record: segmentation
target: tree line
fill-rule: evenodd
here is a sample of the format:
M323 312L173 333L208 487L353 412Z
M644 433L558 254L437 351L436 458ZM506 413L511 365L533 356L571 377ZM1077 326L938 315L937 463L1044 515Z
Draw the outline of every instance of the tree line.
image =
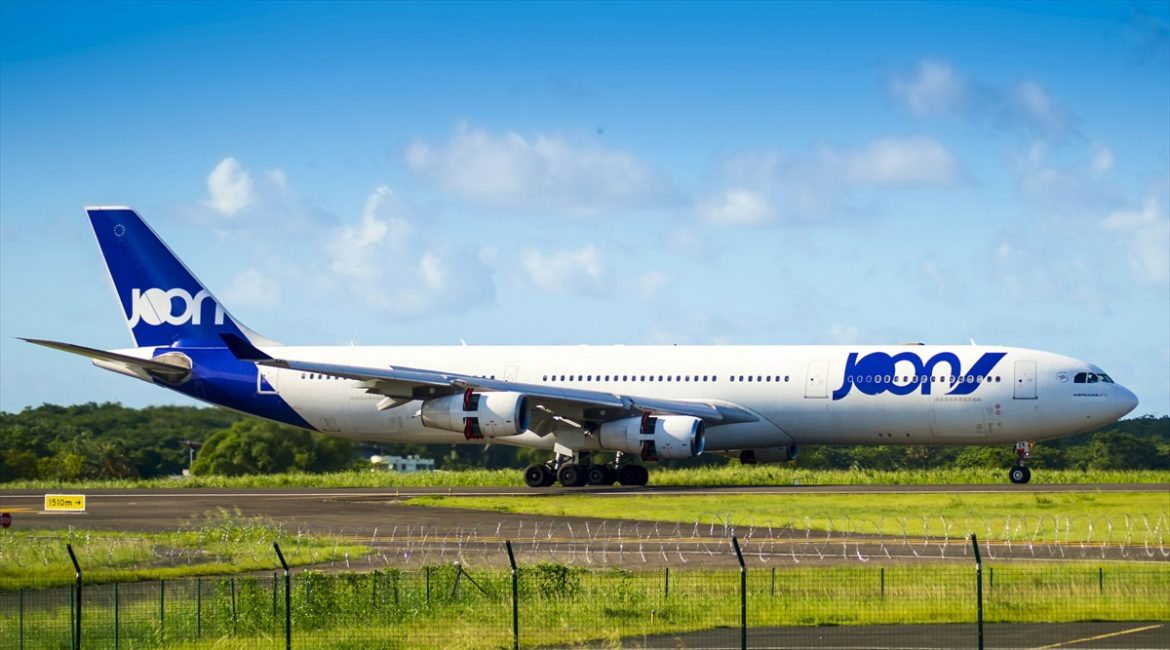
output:
M518 468L548 459L550 452L502 445L434 445L412 444L372 445L331 437L218 409L181 406L158 406L135 409L115 403L90 403L70 406L44 405L14 413L0 412L0 482L28 479L67 480L121 478L149 478L181 474L186 468L195 474L233 475L290 472L325 472L369 467L369 454L418 455L435 459L439 469L486 468ZM1033 467L1087 469L1170 469L1170 417L1145 416L1121 421L1095 432L1037 444ZM881 446L818 446L801 449L794 465L812 469L858 468L880 470L925 469L936 467L1007 467L1015 460L1011 446L981 447ZM708 453L694 459L662 463L669 467L739 462L721 455Z

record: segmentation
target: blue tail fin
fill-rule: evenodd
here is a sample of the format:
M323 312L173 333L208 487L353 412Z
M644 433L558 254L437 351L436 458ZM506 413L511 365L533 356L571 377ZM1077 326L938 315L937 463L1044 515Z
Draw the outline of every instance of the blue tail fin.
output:
M223 347L222 334L231 334L261 344L267 343L236 321L171 251L135 211L125 207L86 207L89 217L136 346L205 345Z

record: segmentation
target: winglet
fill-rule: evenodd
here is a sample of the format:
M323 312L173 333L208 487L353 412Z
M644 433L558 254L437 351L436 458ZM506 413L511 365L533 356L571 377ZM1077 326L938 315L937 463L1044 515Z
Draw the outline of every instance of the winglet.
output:
M231 333L223 333L219 335L233 355L238 359L244 361L265 361L270 360L273 358L266 354L244 339Z

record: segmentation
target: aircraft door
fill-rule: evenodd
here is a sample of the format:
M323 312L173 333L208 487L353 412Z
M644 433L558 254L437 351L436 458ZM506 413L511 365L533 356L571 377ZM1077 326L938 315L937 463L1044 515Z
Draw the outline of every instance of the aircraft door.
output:
M1020 360L1015 362L1015 372L1014 399L1037 399L1036 384L1036 361L1032 360Z
M503 377L503 381L512 382L516 381L518 373L518 365L514 363L508 363L505 367Z
M806 398L828 398L827 385L828 361L811 361L808 365L808 371L805 384L806 388Z

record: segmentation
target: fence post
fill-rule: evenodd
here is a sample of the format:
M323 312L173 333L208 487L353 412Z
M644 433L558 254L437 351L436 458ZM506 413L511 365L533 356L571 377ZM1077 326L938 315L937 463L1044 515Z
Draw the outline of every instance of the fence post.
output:
M431 587L430 577L431 567L429 566L424 567L425 585L425 603L428 609L430 605Z
M670 576L670 572L669 567L665 567L664 572L664 598L669 598Z
M80 650L82 629L81 625L82 617L82 571L72 548L71 544L67 544L67 550L71 560L75 568L76 581L75 598L75 610L76 614L74 622L73 646L75 650Z
M747 650L747 580L746 567L739 543L736 536L732 536L732 544L740 566L741 618L740 622L741 634L741 650Z
M1098 567L1098 573L1099 593L1103 595L1103 567Z
M505 542L511 569L512 597L512 611L513 645L514 650L519 650L518 606L518 572L510 539Z
M234 577L230 577L229 581L231 598L232 616L233 629L232 630L233 634L238 633L238 620L237 613L236 594Z
M160 622L160 639L165 640L165 580L160 580L159 604Z
M278 584L276 571L272 573L272 614L274 621L278 614Z
M979 650L984 650L983 598L982 564L976 534L971 533L971 541L973 546L976 565L977 588L976 592L977 602L978 632L978 646Z
M881 598L885 598L885 572L884 567L880 567L880 590Z
M771 576L770 593L772 597L775 597L776 573L776 568L774 565L771 569Z
M276 553L283 568L284 573L285 599L285 632L286 650L291 650L291 601L290 578L289 568L278 544L275 540L273 544Z

